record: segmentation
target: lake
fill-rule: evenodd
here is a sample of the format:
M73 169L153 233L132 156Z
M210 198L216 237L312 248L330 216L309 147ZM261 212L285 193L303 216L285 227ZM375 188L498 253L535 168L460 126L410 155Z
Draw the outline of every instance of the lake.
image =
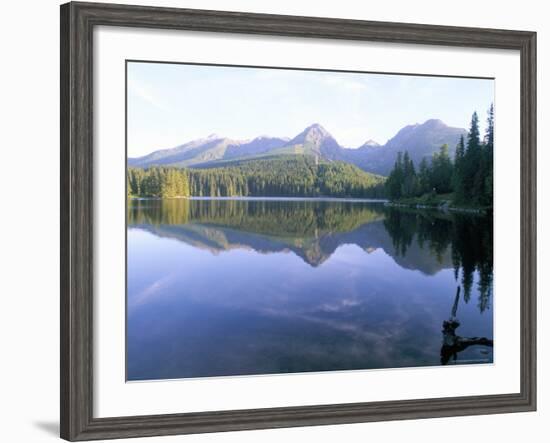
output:
M328 199L172 199L164 200L128 200L127 257L127 381L199 377L412 367L457 364L493 363L493 294L492 217L487 216L389 207L380 202Z

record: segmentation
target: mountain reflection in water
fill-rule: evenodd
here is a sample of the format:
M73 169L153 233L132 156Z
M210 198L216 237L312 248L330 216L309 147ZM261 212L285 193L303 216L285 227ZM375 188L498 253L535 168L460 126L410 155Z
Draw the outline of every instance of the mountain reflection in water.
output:
M420 366L442 364L442 322L447 321L457 285L461 287L460 332L465 337L482 337L492 340L492 217L390 208L380 203L325 200L200 200L174 199L170 200L129 200L128 205L128 380L132 380ZM450 363L492 363L492 348L480 344L457 350L460 355Z

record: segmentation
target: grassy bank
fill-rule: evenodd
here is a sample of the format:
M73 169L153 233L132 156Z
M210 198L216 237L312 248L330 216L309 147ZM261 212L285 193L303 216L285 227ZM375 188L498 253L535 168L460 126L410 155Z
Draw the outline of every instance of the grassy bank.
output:
M454 193L442 194L437 194L429 193L418 197L405 198L391 201L386 204L389 206L405 207L427 209L434 209L446 211L454 211L478 213L486 213L492 210L492 207L488 206L483 206L468 204L456 204L454 201Z

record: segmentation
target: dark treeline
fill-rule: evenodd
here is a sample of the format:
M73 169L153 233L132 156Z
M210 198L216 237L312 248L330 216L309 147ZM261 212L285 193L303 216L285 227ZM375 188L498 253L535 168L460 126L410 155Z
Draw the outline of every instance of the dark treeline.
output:
M493 229L492 216L477 216L474 223L471 215L458 213L445 216L437 212L433 212L396 209L391 208L386 214L384 224L392 239L396 253L405 256L415 240L421 248L428 248L439 257L443 256L450 248L456 279L460 279L464 289L464 301L469 302L474 282L475 271L479 274L478 285L479 294L478 305L481 312L485 311L489 304L492 291L493 271Z
M173 197L182 197L189 196L189 181L188 176L184 171L173 168L159 167L146 169L136 168L127 168L127 192L128 196L158 197L164 198Z
M477 113L473 114L469 131L466 140L462 136L455 150L454 160L450 158L448 145L443 145L429 162L425 157L416 168L407 151L398 154L394 167L386 182L386 189L389 197L394 200L424 196L453 193L453 203L481 206L492 206L493 198L493 152L494 130L494 112L492 104L488 112L487 129L482 141L480 137L479 124Z
M128 196L161 197L159 198L196 196L203 197L250 196L299 196L306 197L323 196L346 197L382 197L384 193L383 178L363 171L352 165L343 162L317 163L314 158L307 156L278 156L273 158L235 162L226 166L200 169L183 169L156 167L146 169L128 168Z

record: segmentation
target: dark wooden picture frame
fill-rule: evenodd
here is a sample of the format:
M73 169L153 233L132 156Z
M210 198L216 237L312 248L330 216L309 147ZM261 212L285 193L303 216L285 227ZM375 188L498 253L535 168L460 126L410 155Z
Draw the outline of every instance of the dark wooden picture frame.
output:
M61 397L61 437L69 441L227 431L437 417L531 411L536 410L536 33L530 32L304 17L88 3L69 3L61 6L61 165ZM464 47L510 49L519 51L521 60L521 291L521 388L520 393L508 394L295 407L141 416L93 418L93 182L92 103L93 29L98 25L254 34L299 37L439 45Z

